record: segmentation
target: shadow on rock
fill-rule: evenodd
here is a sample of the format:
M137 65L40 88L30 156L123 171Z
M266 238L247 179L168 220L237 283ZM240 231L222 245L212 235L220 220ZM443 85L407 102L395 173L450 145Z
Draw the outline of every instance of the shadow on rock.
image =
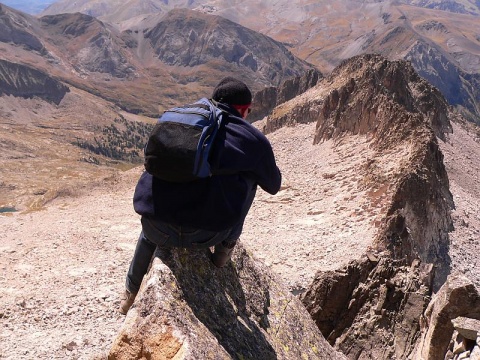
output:
M175 278L187 304L191 309L196 318L215 336L219 343L232 358L269 359L277 359L276 353L265 337L259 326L266 331L269 327L268 314L270 303L269 288L260 282L261 274L252 273L245 274L254 269L245 270L243 262L230 263L222 269L217 269L208 261L208 250L183 251L179 250L157 252L157 256L170 268ZM245 288L255 290L246 295L242 286L242 281ZM253 321L252 317L258 321Z
M158 251L134 304L130 310L109 354L109 359L155 358L170 359L346 359L343 355L335 351L325 340L299 299L295 297L261 264L250 257L240 243L233 252L232 261L225 268L217 269L210 261L207 250L193 250L175 249L168 251Z

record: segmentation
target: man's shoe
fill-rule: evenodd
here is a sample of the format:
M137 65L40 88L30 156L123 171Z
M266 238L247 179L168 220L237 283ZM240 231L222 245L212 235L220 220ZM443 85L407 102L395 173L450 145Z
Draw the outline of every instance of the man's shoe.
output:
M216 267L221 268L225 266L228 261L231 257L234 247L235 247L235 243L231 244L233 245L227 246L223 245L223 243L221 243L214 246L214 252L212 255L211 259L213 263Z
M136 297L137 293L132 293L127 290L125 290L124 294L123 294L119 309L119 312L124 315L126 315L128 311L134 302L134 301Z

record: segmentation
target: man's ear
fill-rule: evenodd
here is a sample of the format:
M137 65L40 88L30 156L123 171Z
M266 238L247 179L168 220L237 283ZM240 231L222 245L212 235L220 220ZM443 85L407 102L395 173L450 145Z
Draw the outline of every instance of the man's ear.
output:
M246 118L247 113L247 109L246 108L242 108L241 110L240 108L240 113L242 117L242 118Z

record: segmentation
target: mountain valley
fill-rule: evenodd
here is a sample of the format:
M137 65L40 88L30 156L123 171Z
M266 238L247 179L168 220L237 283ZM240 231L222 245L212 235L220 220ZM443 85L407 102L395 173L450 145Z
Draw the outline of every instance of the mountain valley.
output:
M86 1L73 3L61 0L45 10L44 14L79 11L95 16L124 30L158 15L164 15L174 8L187 8L221 16L266 35L287 45L292 53L314 65L323 73L328 73L343 60L364 53L379 53L393 60L398 59L414 60L414 67L420 74L439 88L450 103L455 106L473 121L480 122L479 98L480 44L480 11L478 2L465 0L459 1L309 1L305 0L294 2L284 0L275 2L275 10L271 11L271 4L267 1L231 1L227 3L218 0L186 1L181 0L165 2L159 1L131 1L127 7L118 8L115 1Z

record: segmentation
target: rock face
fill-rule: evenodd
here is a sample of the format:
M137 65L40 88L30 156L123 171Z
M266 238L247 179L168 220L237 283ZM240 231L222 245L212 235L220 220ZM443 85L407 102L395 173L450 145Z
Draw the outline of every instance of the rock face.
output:
M213 266L206 255L206 251L189 251L178 249L158 254L133 306L127 315L124 325L114 343L108 359L154 358L158 359L344 359L343 355L335 351L324 339L299 300L282 287L266 268L253 260L239 243L230 262L224 269L218 269Z
M252 112L249 116L247 120L252 121L261 119L268 115L277 106L303 93L312 87L316 85L323 76L317 69L309 69L304 75L286 80L285 82L278 87L268 87L254 94L253 102L254 106Z
M452 339L455 328L455 319L459 317L465 317L480 320L480 295L478 290L471 281L464 277L460 276L451 276L447 281L433 298L422 318L422 332L418 348L415 355L414 359L425 360L444 359Z
M319 273L310 288L301 298L322 332L330 343L347 355L348 359L358 359L364 356L375 359L405 359L413 351L419 330L419 319L428 303L431 292L432 266L415 261L409 266L406 261L395 261L387 253L369 257L365 256L358 261L353 261L344 269L333 272Z
M419 319L429 302L430 297L445 281L450 269L448 232L452 229L451 210L454 206L447 175L437 141L451 131L449 107L439 91L418 76L406 61L389 61L378 55L364 55L347 60L315 87L299 97L276 108L265 124L265 132L298 122L317 122L314 143L330 140L341 142L344 135L355 134L368 137L373 153L359 172L363 171L364 185L369 191L372 203L383 207L384 217L378 224L371 253L361 254L347 266L334 272L319 272L308 290L300 297L326 338L350 358L357 359L366 356L377 359L406 359L414 350L420 328ZM385 172L384 160L389 162L389 170Z
M2 60L0 60L0 96L5 95L11 95L20 97L29 98L36 96L50 102L58 104L69 90L67 86L44 73L29 67Z
M55 45L68 51L67 55L74 68L81 74L93 72L108 74L118 78L125 78L132 75L135 69L134 67L128 60L129 55L124 49L126 46L117 32L93 17L83 14L78 13L74 14L63 14L40 17L40 22L51 38L54 38Z

